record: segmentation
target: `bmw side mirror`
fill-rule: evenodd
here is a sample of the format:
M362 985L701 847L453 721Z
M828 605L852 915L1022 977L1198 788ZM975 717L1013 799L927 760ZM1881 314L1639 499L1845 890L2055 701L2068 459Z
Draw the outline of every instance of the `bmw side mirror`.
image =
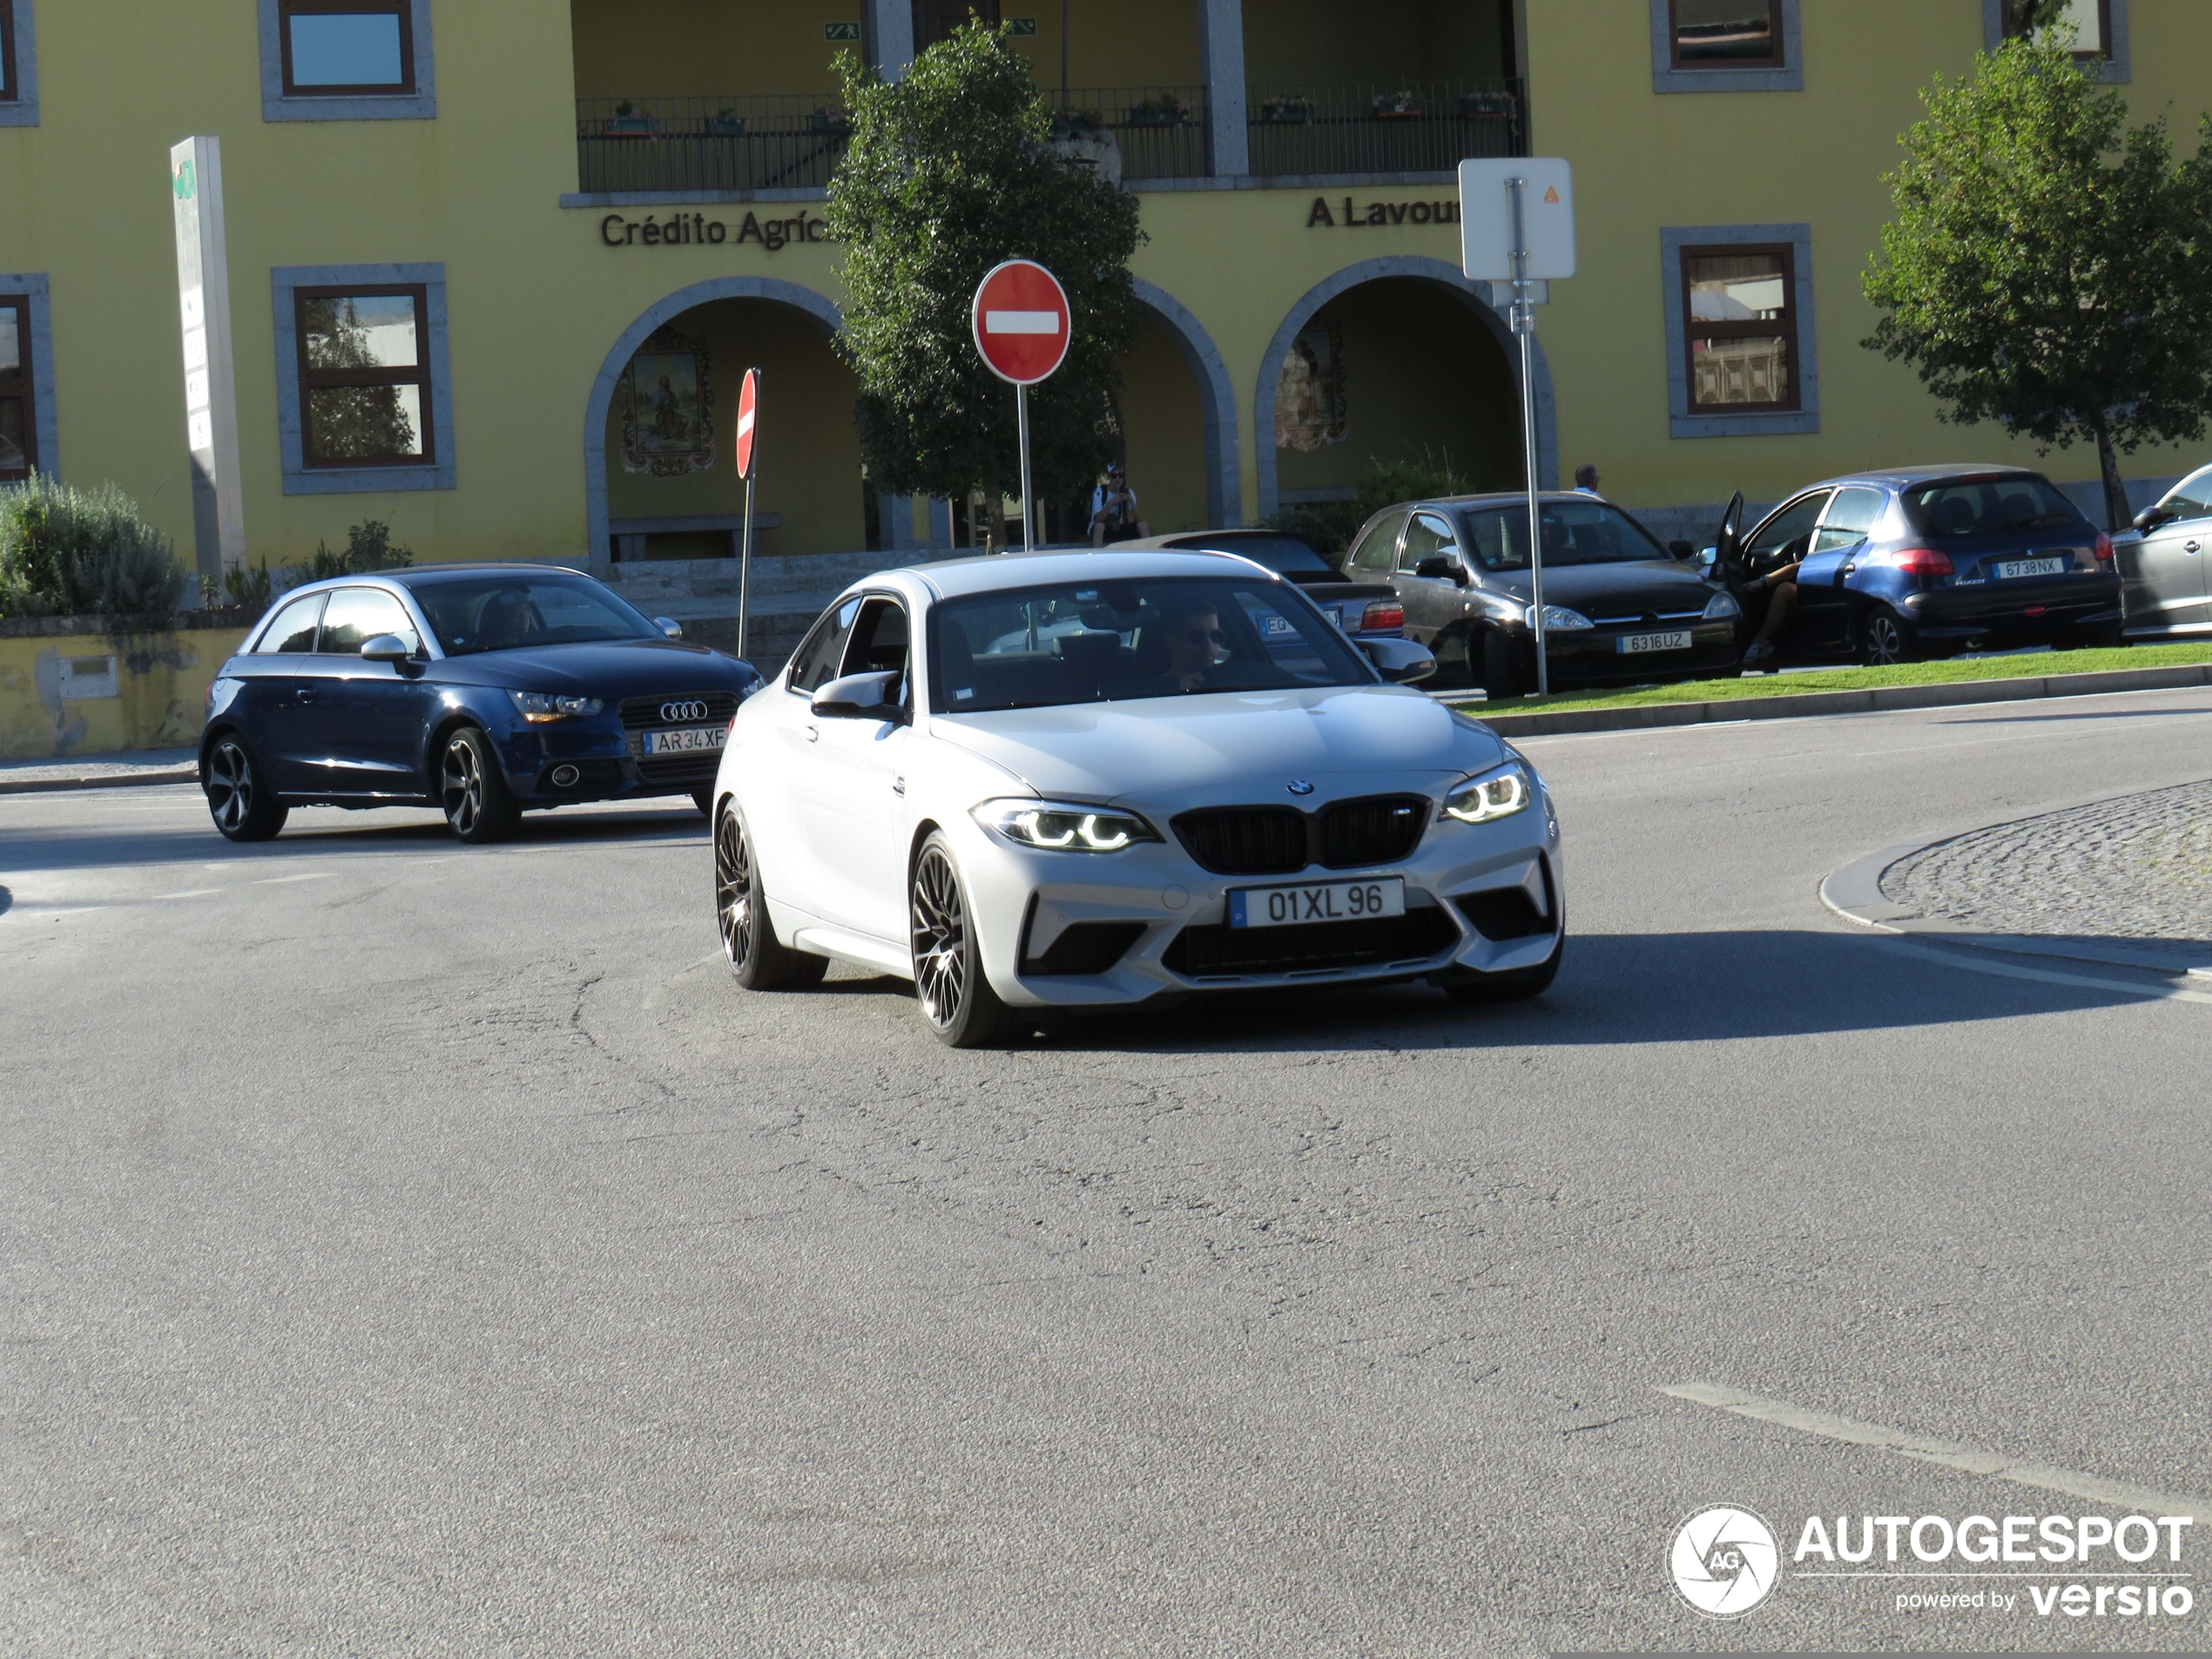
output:
M668 638L680 639L684 635L680 623L671 617L660 617L653 618L654 623Z
M905 705L897 700L904 674L902 671L875 671L842 677L823 685L813 698L809 708L816 717L905 722L908 717Z
M1356 643L1365 651L1383 678L1393 683L1408 683L1429 678L1437 671L1433 655L1425 647L1410 639L1380 637L1359 639Z
M398 635L383 634L370 637L362 644L360 654L364 660L388 663L398 663L410 660L414 654L414 649Z

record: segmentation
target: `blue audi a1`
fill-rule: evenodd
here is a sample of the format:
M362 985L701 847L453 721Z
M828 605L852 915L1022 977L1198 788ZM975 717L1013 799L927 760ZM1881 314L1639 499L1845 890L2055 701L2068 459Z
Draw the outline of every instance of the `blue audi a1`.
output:
M459 564L390 571L316 583L287 592L221 670L208 691L199 771L216 828L233 841L262 840L279 833L293 806L436 807L462 841L492 841L511 832L523 811L587 801L688 794L704 813L732 718L763 679L748 664L681 638L675 623L647 618L599 581L561 567Z

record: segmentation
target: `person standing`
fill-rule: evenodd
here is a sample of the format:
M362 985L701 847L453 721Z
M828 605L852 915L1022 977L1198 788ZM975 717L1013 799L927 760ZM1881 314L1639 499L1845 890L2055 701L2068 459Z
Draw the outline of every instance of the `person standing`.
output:
M1149 527L1140 517L1136 495L1127 484L1125 470L1118 465L1110 470L1106 482L1094 488L1089 523L1089 538L1095 548L1149 536Z
M1575 475L1575 492L1596 497L1599 493L1599 473L1594 463L1584 463L1577 467Z

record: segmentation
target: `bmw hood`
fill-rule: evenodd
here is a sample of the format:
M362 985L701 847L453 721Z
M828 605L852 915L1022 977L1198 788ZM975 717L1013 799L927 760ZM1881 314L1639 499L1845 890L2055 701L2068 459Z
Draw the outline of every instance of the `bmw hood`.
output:
M704 646L670 640L646 640L546 645L485 652L447 659L438 678L448 683L595 696L607 698L714 689L741 691L759 678L748 665Z
M1280 691L1213 693L932 718L931 733L1003 767L1044 797L1098 801L1285 800L1292 782L1311 783L1316 801L1391 786L1434 786L1503 760L1505 746L1488 729L1417 691L1377 685Z

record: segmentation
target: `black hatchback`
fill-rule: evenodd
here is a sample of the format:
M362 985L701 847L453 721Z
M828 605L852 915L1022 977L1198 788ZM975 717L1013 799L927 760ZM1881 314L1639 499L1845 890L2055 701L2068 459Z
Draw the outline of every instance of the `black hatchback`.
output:
M1651 683L1731 674L1740 668L1739 606L1735 597L1705 581L1688 542L1665 547L1631 516L1608 502L1578 491L1539 496L1547 656L1554 687ZM1537 685L1527 496L1487 495L1400 503L1376 514L1361 527L1345 563L1355 580L1388 580L1400 598L1406 635L1430 647L1442 678L1458 675L1480 684L1493 700L1521 696Z

